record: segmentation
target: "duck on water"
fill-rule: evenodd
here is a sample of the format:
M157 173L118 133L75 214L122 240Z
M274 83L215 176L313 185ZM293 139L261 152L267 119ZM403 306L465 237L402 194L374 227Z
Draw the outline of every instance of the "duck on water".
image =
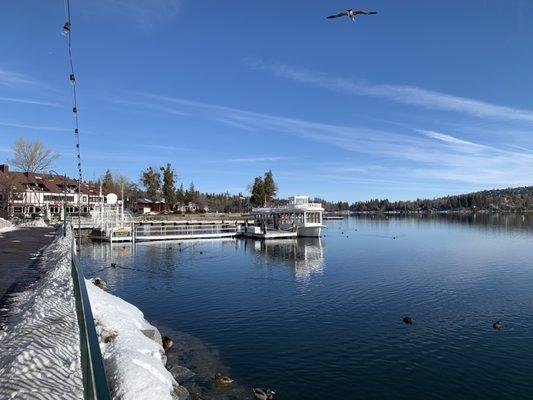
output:
M270 400L274 399L275 391L269 388L265 389L261 388L255 388L251 390L253 391L252 392L255 400Z

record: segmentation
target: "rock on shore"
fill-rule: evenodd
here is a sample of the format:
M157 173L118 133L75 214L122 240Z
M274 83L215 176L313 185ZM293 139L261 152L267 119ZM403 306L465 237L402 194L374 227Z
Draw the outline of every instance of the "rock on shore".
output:
M159 331L145 320L143 314L139 309L123 300L102 290L87 279L86 283L97 332L100 338L100 345L111 393L114 399L151 400L184 400L190 398L187 390L178 384L170 372L165 368L166 358L163 348Z

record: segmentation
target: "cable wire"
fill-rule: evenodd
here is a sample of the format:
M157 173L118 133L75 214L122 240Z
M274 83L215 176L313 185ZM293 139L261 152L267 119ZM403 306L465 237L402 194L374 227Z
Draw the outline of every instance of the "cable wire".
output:
M81 240L81 218L82 196L81 187L83 179L81 159L80 139L77 101L76 80L75 72L72 53L72 28L70 6L70 0L64 0L66 22L63 28L63 32L67 39L68 51L68 60L70 72L69 78L72 86L72 97L73 105L72 110L74 118L75 127L74 131L76 143L77 164L78 170L77 190L78 194L78 249L80 248Z

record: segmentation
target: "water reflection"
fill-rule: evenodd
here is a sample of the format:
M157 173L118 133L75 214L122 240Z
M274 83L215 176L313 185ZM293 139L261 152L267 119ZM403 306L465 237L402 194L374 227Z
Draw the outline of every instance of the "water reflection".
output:
M286 264L297 281L307 283L312 275L322 275L324 272L324 253L323 244L320 238L299 238L297 239L286 239L259 241L252 241L253 249L263 262L269 264L273 262Z
M168 362L180 382L189 389L192 399L249 399L250 387L271 386L278 390L277 399L447 399L453 392L456 399L533 399L533 384L527 375L533 368L533 358L524 356L532 352L533 256L533 214L456 214L426 216L350 217L340 221L327 221L328 229L322 239L297 239L260 242L251 240L156 242L129 244L90 243L82 248L82 263L86 276L104 267L98 275L112 285L108 290L140 308L147 319L176 341ZM218 371L233 377L237 384L227 388L217 388L212 377ZM408 327L400 319L405 315L412 315L416 322ZM503 321L503 329L496 331L491 327L495 320ZM108 268L112 261L124 268Z
M368 224L374 223L379 224L397 220L405 220L414 222L427 224L428 222L452 224L460 225L462 227L466 227L477 228L491 231L496 230L533 232L533 213L443 213L441 214L377 214L373 215L367 214L357 214L352 216L353 219L362 221Z

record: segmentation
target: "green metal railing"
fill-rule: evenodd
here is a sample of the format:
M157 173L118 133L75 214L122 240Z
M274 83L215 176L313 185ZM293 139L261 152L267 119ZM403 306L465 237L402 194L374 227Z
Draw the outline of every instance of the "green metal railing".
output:
M76 306L76 310L80 334L81 365L83 377L84 399L91 400L111 400L98 338L95 327L84 277L80 271L78 256L75 251L76 245L73 239L72 248L72 267L71 271L73 282Z

